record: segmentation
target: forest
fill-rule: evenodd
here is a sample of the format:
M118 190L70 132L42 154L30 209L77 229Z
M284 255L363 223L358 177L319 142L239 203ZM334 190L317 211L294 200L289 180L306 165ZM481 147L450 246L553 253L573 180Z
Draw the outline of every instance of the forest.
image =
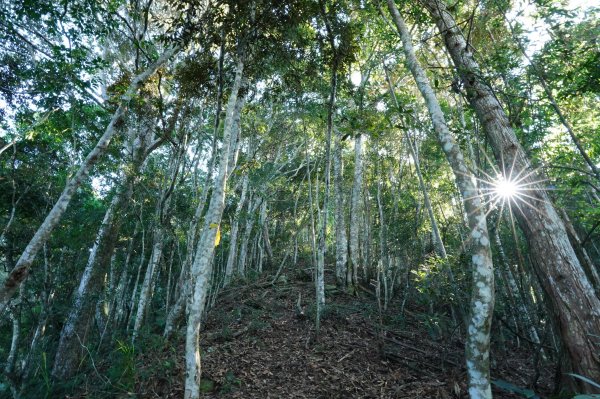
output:
M600 5L592 0L0 0L0 398L567 398L600 399Z

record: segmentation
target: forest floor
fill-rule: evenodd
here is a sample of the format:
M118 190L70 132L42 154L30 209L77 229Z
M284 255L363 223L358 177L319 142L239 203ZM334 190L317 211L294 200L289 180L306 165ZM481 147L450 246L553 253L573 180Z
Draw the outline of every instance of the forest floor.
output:
M381 318L375 299L365 291L358 297L339 292L329 285L327 291L328 305L322 320L321 330L317 340L314 325L314 288L310 282L279 283L275 286L263 281L249 285L233 287L222 293L208 317L201 341L202 355L202 392L208 398L467 398L463 337L456 334L443 338L435 335L425 317L407 304L403 317L394 316L400 307L394 302ZM181 398L183 394L184 367L182 343L180 348L163 353L146 353L138 372L148 377L138 381L134 390L142 397ZM513 347L515 341L508 341L501 345L495 341L491 358L492 377L505 387L525 387L532 381L536 356L528 345ZM535 390L538 396L518 395L494 386L494 398L545 397L551 391L554 366L549 364L539 366L540 373ZM162 372L156 373L157 357L164 356ZM296 304L300 295L304 315L298 313Z

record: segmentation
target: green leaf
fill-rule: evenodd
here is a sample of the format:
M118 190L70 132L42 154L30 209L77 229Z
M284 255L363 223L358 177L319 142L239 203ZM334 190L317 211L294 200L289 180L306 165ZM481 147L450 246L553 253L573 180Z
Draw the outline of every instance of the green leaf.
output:
M598 388L600 388L600 384L584 376L578 375L580 374L571 373L567 373L567 375L569 375L573 377L581 380L589 384ZM598 395L595 396L598 397Z
M492 384L501 389L506 391L518 394L525 398L532 399L540 399L540 397L536 395L534 391L527 389L521 388L513 384L506 381L500 380L492 380Z

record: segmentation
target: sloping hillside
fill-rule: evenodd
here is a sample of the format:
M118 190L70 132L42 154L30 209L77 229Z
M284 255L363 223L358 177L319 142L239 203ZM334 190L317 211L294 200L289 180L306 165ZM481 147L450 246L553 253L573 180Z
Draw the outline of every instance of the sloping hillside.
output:
M466 389L462 338L456 334L443 338L436 333L426 315L414 310L406 310L403 317L398 315L399 303L392 304L387 312L381 314L384 328L380 328L380 317L376 302L365 289L360 299L337 291L330 286L328 292L330 299L318 339L313 324L313 285L306 282L282 283L273 286L263 281L249 286L236 286L223 293L209 314L201 344L204 394L210 398L466 398ZM140 366L152 368L144 381L139 381L135 391L142 397L160 397L179 398L183 396L183 342L180 349L148 354L139 362ZM523 346L515 348L507 341L505 351L492 354L493 378L506 386L505 381L524 388L532 379L534 355ZM538 381L537 394L549 391L553 367L545 366ZM494 387L496 398L513 398L524 397ZM157 356L166 358L168 374L156 371ZM301 312L297 306L300 296Z

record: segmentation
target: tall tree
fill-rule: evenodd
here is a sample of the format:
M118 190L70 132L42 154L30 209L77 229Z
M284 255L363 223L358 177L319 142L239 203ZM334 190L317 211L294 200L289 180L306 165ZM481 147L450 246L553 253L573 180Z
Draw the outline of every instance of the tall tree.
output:
M0 312L4 310L14 293L29 274L30 268L38 252L61 219L78 187L87 177L91 168L105 152L112 138L116 132L116 126L127 111L130 102L142 84L175 54L180 49L176 46L169 48L154 62L144 71L134 78L123 96L105 131L93 149L87 156L75 175L68 181L61 195L23 252L14 268L4 282L0 290Z
M494 303L494 276L489 234L487 229L486 212L474 177L467 167L461 150L447 124L438 100L424 71L416 57L409 31L393 0L387 0L388 8L401 38L407 65L427 106L434 129L438 136L438 140L452 169L463 200L463 204L469 225L472 250L472 265L473 277L470 321L467 330L466 356L467 370L469 374L469 393L472 398L492 398L489 360L490 334Z
M517 203L519 210L516 215L533 255L536 272L552 306L552 311L557 317L557 328L561 335L572 371L600 381L600 360L595 355L597 346L593 338L595 332L600 331L600 302L584 272L570 243L564 225L544 188L539 183L542 179L540 172L534 169L514 132L502 107L489 84L483 80L479 66L473 55L473 50L445 4L437 0L422 0L435 22L454 63L466 91L470 103L480 120L500 168L510 164L511 171L518 177L520 186L527 187L528 198L534 203ZM590 392L594 389L590 384L579 383L582 392Z
M223 144L221 150L217 176L214 181L213 191L201 233L199 238L194 261L191 269L192 289L187 308L188 317L186 335L186 364L185 399L195 399L200 397L200 381L201 369L200 364L199 341L200 323L205 305L212 272L212 263L215 245L215 240L220 227L224 207L225 191L227 182L229 158L231 150L231 135L236 133L234 128L238 125L242 106L237 106L239 93L242 86L242 79L244 67L243 56L239 55L236 65L236 73L231 90L227 108L223 136Z

